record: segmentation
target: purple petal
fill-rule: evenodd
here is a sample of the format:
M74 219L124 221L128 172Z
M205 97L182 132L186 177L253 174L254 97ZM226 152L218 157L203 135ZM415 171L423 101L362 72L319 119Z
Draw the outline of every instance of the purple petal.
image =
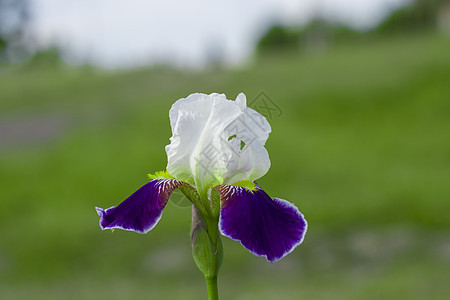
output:
M99 207L95 207L100 219L99 223L102 230L118 228L143 234L148 232L153 229L160 219L164 208L173 190L184 183L173 179L160 179L151 181L140 188L124 201L116 207L112 207L105 210Z
M307 223L302 214L295 205L285 200L276 198L272 198L257 185L257 191L252 192L236 186L221 185L217 187L221 196L222 204L219 222L219 228L222 234L230 238L241 242L244 247L257 256L265 256L269 262L273 262L278 261L286 255L293 251L295 247L302 243L307 229Z

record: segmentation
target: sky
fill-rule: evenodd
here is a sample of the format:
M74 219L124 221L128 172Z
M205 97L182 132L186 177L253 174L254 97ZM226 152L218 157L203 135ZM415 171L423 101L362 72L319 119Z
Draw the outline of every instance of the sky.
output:
M183 67L201 67L217 55L229 63L238 63L244 61L251 54L258 39L272 24L302 25L318 14L330 20L343 23L360 30L366 30L375 26L392 10L408 3L409 0L231 0L224 1L212 0L168 0L162 1L140 0L31 0L33 5L33 18L30 29L35 44L42 48L55 46L61 49L63 58L71 64L79 64L88 63L108 69L133 67L155 63L167 63Z

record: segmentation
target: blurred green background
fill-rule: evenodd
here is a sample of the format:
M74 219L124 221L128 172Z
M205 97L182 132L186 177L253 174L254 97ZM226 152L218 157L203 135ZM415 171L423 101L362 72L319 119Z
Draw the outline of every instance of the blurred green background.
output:
M368 33L348 32L317 21L309 27L272 29L260 42L251 64L241 68L228 68L218 65L195 71L159 66L117 71L106 71L87 66L71 67L64 64L51 52L42 53L20 64L0 64L0 299L207 299L202 274L197 270L190 253L190 208L170 201L159 224L147 236L118 230L113 233L100 231L94 206L109 207L117 204L146 182L146 173L166 169L165 147L171 134L167 112L175 101L194 92L221 92L233 99L242 91L256 110L265 101L280 110L268 117L272 130L267 145L273 167L258 183L271 195L286 199L296 204L310 223L304 244L278 263L272 264L252 255L237 242L223 238L225 256L219 279L221 299L446 299L450 293L450 216L450 35L429 25L408 33L390 19L394 29L388 31L385 26ZM327 44L308 43L299 52L291 43L270 38L277 31L298 37L325 34Z

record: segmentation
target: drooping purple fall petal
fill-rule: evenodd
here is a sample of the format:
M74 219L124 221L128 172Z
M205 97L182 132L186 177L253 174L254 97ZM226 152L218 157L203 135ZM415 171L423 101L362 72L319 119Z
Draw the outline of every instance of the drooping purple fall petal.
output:
M222 234L230 238L241 242L242 245L255 255L266 257L269 262L276 262L292 251L297 246L302 243L307 229L307 223L302 213L298 210L296 206L285 200L271 197L258 186L256 192L248 191L241 187L225 185L221 185L216 188L220 191L222 205L220 215L219 224L219 228Z
M96 210L100 218L99 224L102 230L119 228L124 230L133 231L143 234L148 232L155 227L162 215L163 210L166 205L171 193L183 183L173 179L159 179L151 181L140 188L124 201L116 207L105 209L96 206Z

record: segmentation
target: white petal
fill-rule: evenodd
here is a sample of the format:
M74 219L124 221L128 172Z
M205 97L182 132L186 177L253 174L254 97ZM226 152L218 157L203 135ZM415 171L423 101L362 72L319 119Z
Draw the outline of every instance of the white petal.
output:
M165 147L168 157L168 164L167 168L168 172L176 178L183 181L193 181L198 189L205 189L223 183L223 175L227 170L227 163L231 156L231 150L224 139L223 133L225 128L242 114L241 110L235 102L226 99L225 95L213 94L209 95L201 94L193 94L185 98L178 100L172 107L169 114L171 122L173 136L171 138L171 144Z
M226 128L226 134L229 136L237 136L228 142L233 153L228 163L227 171L224 175L224 183L228 184L232 184L240 180L248 180L253 181L263 176L270 169L270 160L267 151L264 146L270 132L271 128L264 116L250 108L246 107L246 100L245 95L241 93L237 97L236 102L242 110L243 114ZM245 147L241 148L245 143Z
M246 98L244 94L240 93L236 99L236 102L241 108L244 112L245 115L244 118L246 128L252 133L255 138L256 138L264 145L268 138L270 131L271 133L271 128L265 117L258 112L246 106Z
M245 95L241 93L235 101L227 100L224 94L193 94L174 103L169 113L172 129L171 143L166 148L168 159L167 171L179 180L194 183L200 191L219 184L231 184L243 179L255 180L263 176L268 170L270 166L270 160L264 145L271 130L267 120L257 112L246 107ZM241 141L245 143L245 147L241 149Z

